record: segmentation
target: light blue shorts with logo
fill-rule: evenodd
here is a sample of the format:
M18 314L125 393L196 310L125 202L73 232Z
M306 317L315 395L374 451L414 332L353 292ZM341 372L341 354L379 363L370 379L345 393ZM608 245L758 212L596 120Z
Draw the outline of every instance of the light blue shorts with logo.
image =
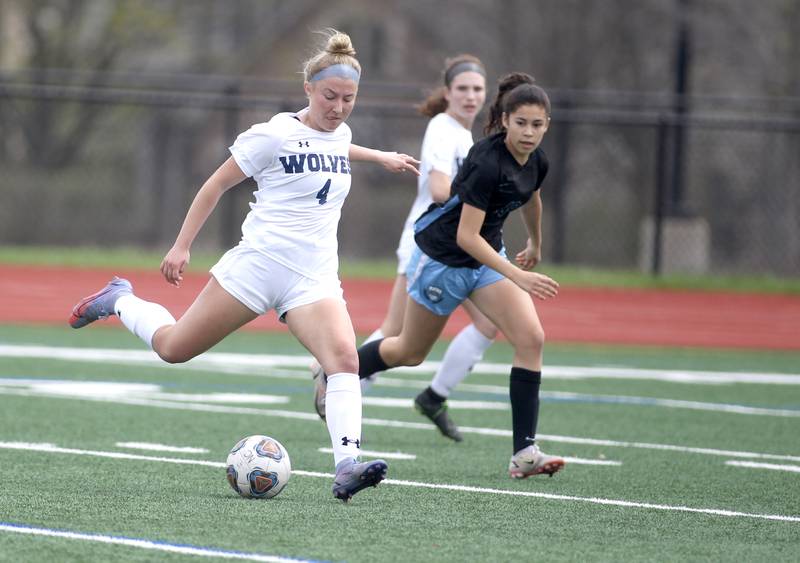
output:
M416 247L411 257L406 271L407 279L407 293L415 301L437 315L442 316L450 315L473 291L504 279L503 275L485 265L477 269L466 267L454 267L448 266L431 258ZM499 252L505 258L505 248Z

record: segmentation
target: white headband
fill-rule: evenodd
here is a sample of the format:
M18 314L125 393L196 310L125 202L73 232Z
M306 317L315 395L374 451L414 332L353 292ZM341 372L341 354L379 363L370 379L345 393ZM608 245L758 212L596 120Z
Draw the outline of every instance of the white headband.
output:
M349 65L340 63L329 66L317 72L308 79L308 82L312 82L332 77L338 77L348 79L353 81L357 84L359 82L360 76L359 72L353 67Z

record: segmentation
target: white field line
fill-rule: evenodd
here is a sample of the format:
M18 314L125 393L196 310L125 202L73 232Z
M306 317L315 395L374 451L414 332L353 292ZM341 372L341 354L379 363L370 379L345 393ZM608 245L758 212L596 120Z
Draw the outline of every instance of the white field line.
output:
M154 352L142 350L95 348L54 347L33 345L0 345L0 357L18 357L55 359L84 362L129 363L140 363L157 364L163 367L198 369L202 366L213 367L217 371L227 371L245 367L250 374L253 368L273 368L282 367L307 368L311 360L306 356L207 352L185 364L170 365L161 361ZM545 376L551 379L585 379L596 378L668 381L682 383L742 383L800 385L800 374L745 372L736 373L705 371L644 369L615 367L547 366ZM473 369L475 373L508 375L510 365L480 362ZM394 372L432 374L438 369L440 361L427 361L419 366L394 368Z
M587 445L603 446L665 451L694 454L755 459L764 459L800 462L800 456L775 454L770 454L742 451L724 450L708 448L692 447L664 444L596 439L555 435L537 434L537 440ZM462 434L468 429L461 427Z
M605 466L621 466L622 462L613 460L597 459L575 458L577 457L562 456L565 462L572 464L584 465Z
M720 509L698 508L682 506L647 503L592 497L583 497L523 491L516 491L466 486L427 483L386 479L384 483L404 486L488 494L531 497L553 500L569 501L630 508L638 508L667 511L694 513L718 516L751 518L789 522L800 522L800 516L792 516L746 513Z
M414 460L418 457L413 454L408 454L400 452L382 452L367 450L360 450L360 454L365 457L374 458L379 458L403 460ZM317 448L320 453L333 454L333 448Z
M252 553L232 551L205 547L176 544L150 540L100 534L76 532L0 522L0 531L5 532L87 541L106 544L110 544L185 555L265 562L289 562L312 561L306 560Z
M161 393L161 387L154 384L115 382L89 382L70 380L0 378L0 386L29 387L35 391L84 396L135 396L143 398L193 402L253 404L285 404L290 401L289 397L263 394L221 393L197 394ZM631 396L585 394L569 392L542 391L540 397L546 399L583 402L593 404L624 404L636 406L649 406L761 416L800 417L800 410L753 407L742 405ZM505 410L510 409L507 401L482 401L450 400L449 405L452 409ZM411 408L413 404L410 399L363 396L362 401L363 405L395 408ZM507 387L463 384L459 388L464 391L489 392L507 395ZM414 387L423 387L425 383L418 381L406 381L403 386L411 382Z
M114 445L121 448L168 452L179 453L209 453L209 450L205 448L182 446L171 446L162 444L138 442L118 442Z
M509 410L510 406L508 402L496 401L478 401L456 400L448 399L447 404L451 410L457 410L461 409L468 410ZM362 397L362 404L368 406L378 406L382 407L411 409L415 406L412 398L375 397L366 395ZM3 380L0 380L1 385Z
M230 393L209 393L205 394L183 393L155 393L146 395L148 398L190 402L224 403L243 404L286 404L290 402L289 396L282 396L262 394ZM797 415L800 416L800 410Z
M800 473L800 466L796 465L784 465L764 463L749 462L743 461L730 460L725 462L726 465L745 468L762 469Z
M263 416L311 421L319 424L320 420L317 414L297 411L216 405L197 403L186 403L130 398L113 398L81 397L35 393L25 390L4 388L0 387L0 394L20 396L80 400L190 411L242 415ZM707 455L800 462L800 456L711 449L673 445L599 439L554 435L538 434L537 437L543 441L610 447L617 447L669 451ZM431 424L372 418L363 418L361 425L431 431L437 428ZM500 429L473 427L459 427L462 433L491 436L512 437L512 431L505 429Z
M8 442L4 441L0 441L0 449L4 449L30 451L34 451L40 453L55 453L77 455L125 460L150 461L183 465L197 465L225 469L226 463L201 460L174 458L109 451L99 451L68 448L62 448L50 443Z
M55 359L126 364L143 362L164 367L206 370L214 372L232 373L307 380L309 375L275 367L281 365L306 366L310 359L298 356L207 353L185 364L172 365L164 363L151 351L70 348L0 345L0 356L21 357L44 357ZM800 410L767 408L742 405L629 396L584 394L561 392L542 392L541 397L547 399L581 401L599 404L623 404L761 416L800 417ZM580 368L552 366L547 369L548 376L560 377L558 372L573 373L568 378L607 377L617 369L630 374L647 372L651 375L642 379L657 379L687 383L716 383L749 382L790 384L788 378L795 378L800 385L800 376L775 374L746 374L750 379L746 381L741 379L742 374L709 372L680 372L680 377L675 378L676 373L654 370L632 370L628 368ZM165 394L164 400L177 400L234 403L249 403L254 396L230 394L225 398L203 397L188 394L183 398L177 394ZM376 385L409 388L424 388L428 382L384 377L379 377ZM459 390L506 395L508 391L506 386L461 383ZM466 408L501 409L501 402L453 402L451 408ZM364 397L364 405L399 406L390 399ZM260 403L286 403L290 399L283 397L268 398L265 394ZM490 371L499 365L506 371L508 367L501 364L480 364ZM437 367L439 362L426 362L423 366ZM699 380L690 379L689 373L698 374ZM582 375L581 370L590 370ZM420 371L419 367L409 370ZM659 374L667 374L663 379ZM469 404L482 404L477 407ZM709 379L711 373L715 376Z
M800 417L800 410L764 408L741 405L631 396L585 394L568 392L550 392L542 391L539 396L544 399L550 399L570 401L577 401L593 404L624 404L638 406L649 406L751 415L786 417ZM448 400L449 408L455 410L510 410L509 402L489 401ZM361 403L370 406L376 406L392 408L413 408L413 400L407 399L364 396ZM503 394L507 394L509 389L503 388ZM464 385L458 387L463 390Z
M414 460L418 457L413 454L408 454L396 452L381 452L365 450L361 450L360 453L363 457L408 460ZM562 457L566 462L571 464L603 466L621 466L623 462L611 460L606 460L588 459L572 457ZM332 454L333 448L318 448L318 452Z
M184 402L227 403L240 404L285 404L290 401L289 397L263 394L223 393L162 393L162 385L107 381L79 381L73 380L0 378L0 387L27 388L33 392L54 395L66 395L80 397L97 397L101 398L134 397L152 399L163 399Z
M447 484L437 484L403 480L387 479L383 483L402 486L484 494L516 496L589 503L600 505L694 513L730 517L739 517L800 523L800 516L794 516L748 513L719 509L687 507L591 497L583 497L526 491L510 490ZM183 464L193 464L224 469L225 463L197 460L141 456L121 455L116 452L110 452L62 448L48 444L21 443L15 442L0 442L0 449L35 451L39 453L55 453L161 462ZM302 476L332 479L334 474L297 470L291 472Z

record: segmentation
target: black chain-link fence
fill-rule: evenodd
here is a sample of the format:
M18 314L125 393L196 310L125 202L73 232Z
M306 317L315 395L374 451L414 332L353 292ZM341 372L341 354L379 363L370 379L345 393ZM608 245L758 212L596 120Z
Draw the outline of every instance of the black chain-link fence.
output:
M716 111L726 100L705 100L706 107L691 113L674 112L671 100L616 97L613 104L600 104L574 92L551 91L554 107L552 125L543 145L552 163L544 189L544 259L549 262L661 272L729 273L800 276L800 119L769 118L734 110ZM223 77L170 81L166 86L142 77L138 84L74 86L62 84L50 77L48 81L4 77L0 88L0 244L135 246L165 249L172 243L193 195L210 173L223 161L237 133L279 111L302 108L304 101L299 83L234 81ZM354 163L353 186L340 225L340 252L345 257L391 258L417 186L410 176L394 176L373 165ZM363 84L351 121L355 143L417 155L426 123L412 108L422 93L416 85ZM196 247L221 250L235 244L254 184L248 182L227 194L197 240ZM520 221L510 221L505 232L510 252L525 243Z

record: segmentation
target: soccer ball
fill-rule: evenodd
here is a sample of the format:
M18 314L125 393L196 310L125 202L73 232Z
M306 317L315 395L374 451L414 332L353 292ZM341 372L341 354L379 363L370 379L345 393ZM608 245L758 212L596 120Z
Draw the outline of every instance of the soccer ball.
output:
M289 456L283 445L273 438L262 435L254 435L245 438L236 443L227 457L227 479L231 487L244 498L272 498L281 492L287 484L291 474L291 465Z

